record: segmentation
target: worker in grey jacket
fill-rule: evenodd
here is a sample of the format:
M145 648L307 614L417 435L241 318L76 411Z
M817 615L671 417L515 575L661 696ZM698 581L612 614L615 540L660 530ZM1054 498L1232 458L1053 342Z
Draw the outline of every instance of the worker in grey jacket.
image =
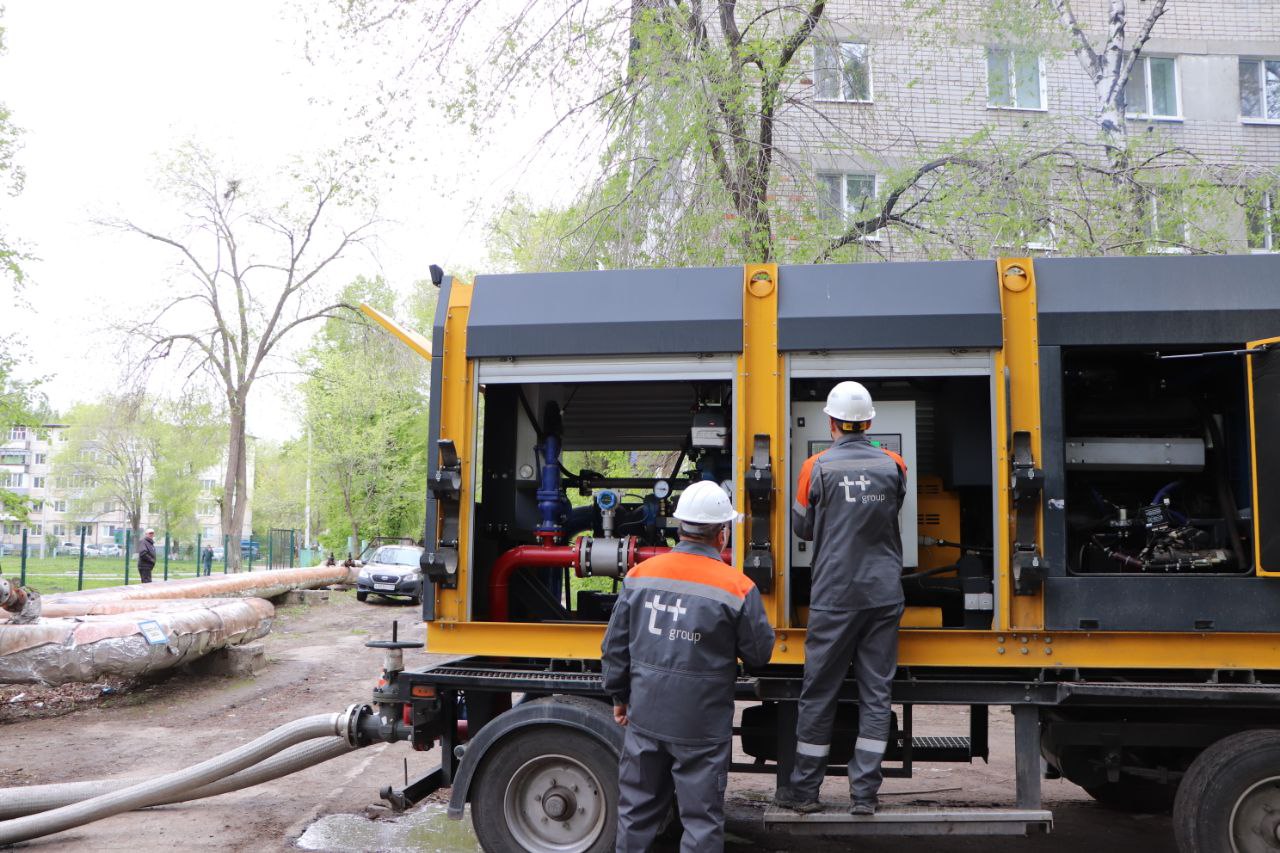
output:
M778 788L775 803L804 813L819 810L818 791L826 771L839 689L852 660L858 693L859 709L858 735L848 770L852 814L873 815L882 778L880 765L889 739L891 722L891 685L897 666L898 628L903 609L902 560L899 514L906 492L906 465L899 455L871 443L864 434L875 414L872 397L859 382L841 382L830 392L824 412L829 416L833 445L807 460L802 467L793 508L793 529L798 537L813 541L810 612L805 643L805 670L799 708L795 762L789 785Z
M619 772L619 801L616 849L620 853L646 852L665 822L674 792L683 829L681 851L702 853L723 849L723 804L730 762L737 658L750 667L762 666L771 658L774 636L758 591L751 579L722 561L721 554L729 539L729 524L738 519L727 494L712 481L694 483L681 494L674 516L679 520L681 541L673 550L640 563L626 576L602 645L604 687L614 700L614 717L626 730Z

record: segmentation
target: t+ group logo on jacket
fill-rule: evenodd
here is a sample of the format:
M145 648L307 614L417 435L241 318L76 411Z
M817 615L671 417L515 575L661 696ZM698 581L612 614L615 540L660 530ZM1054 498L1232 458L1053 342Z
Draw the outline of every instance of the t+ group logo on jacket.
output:
M857 480L851 480L846 474L838 485L842 486L844 490L845 501L849 503L858 503L883 502L886 498L883 493L875 494L866 494L866 490L873 482L862 472ZM855 494L852 489L856 486L860 488L860 493Z
M672 623L678 623L680 617L688 612L686 608L682 606L682 599L677 598L674 604L663 604L660 595L655 595L645 600L644 607L650 610L650 616L648 628L649 632L658 636L666 635L668 640L680 639L696 643L700 641L701 635L697 632L675 627L670 627L665 631L657 626L656 622L659 612L670 613Z

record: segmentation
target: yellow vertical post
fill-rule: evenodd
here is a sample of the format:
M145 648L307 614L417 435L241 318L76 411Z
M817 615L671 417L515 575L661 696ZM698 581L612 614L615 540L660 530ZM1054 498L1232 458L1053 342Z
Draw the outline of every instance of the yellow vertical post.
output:
M1037 630L1044 628L1044 604L1042 587L1032 595L1015 595L1012 573L1009 566L1014 540L1014 515L1009 483L1012 469L1009 442L1014 432L1028 432L1035 466L1042 466L1042 446L1037 297L1033 264L1031 258L1003 258L996 261L1003 323L1003 349L996 366L1002 369L997 381L1008 393L999 438L1000 507L1006 522L1005 548L998 575L1003 600L1009 602L1007 620L999 619L997 628ZM1036 503L1036 544L1042 552L1044 538L1042 504Z
M750 510L745 479L756 435L768 435L773 479L772 513L769 525L774 574L772 591L763 596L766 610L775 626L788 626L790 617L784 612L786 579L784 570L788 529L788 508L783 503L788 475L787 458L787 432L784 420L787 389L778 347L778 268L776 264L749 264L744 267L743 316L743 350L738 362L738 383L735 406L734 451L736 463L734 498L737 509L742 513ZM734 539L734 563L743 567L750 527L748 522L736 531Z
M458 557L458 584L455 590L438 590L438 620L466 621L469 590L469 549L474 497L473 464L475 392L474 363L468 360L466 350L467 326L474 285L455 278L451 286L445 322L441 387L430 389L440 400L440 439L453 440L461 465L461 482Z

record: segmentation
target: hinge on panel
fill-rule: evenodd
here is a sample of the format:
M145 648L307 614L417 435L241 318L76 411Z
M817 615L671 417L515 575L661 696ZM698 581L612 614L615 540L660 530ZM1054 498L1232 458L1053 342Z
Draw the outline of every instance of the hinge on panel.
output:
M772 547L770 527L774 488L770 451L770 437L766 434L756 434L754 438L752 455L745 479L750 515L749 534L744 564L744 573L754 582L761 593L770 593L773 588L775 566Z
M1035 466L1031 448L1030 432L1020 431L1013 434L1012 451L1013 460L1011 489L1015 521L1015 536L1011 564L1015 595L1033 595L1040 589L1048 571L1036 540L1036 513L1044 481L1043 471Z
M428 538L428 546L419 560L425 579L448 589L456 589L458 581L458 542L460 534L460 503L462 487L461 462L453 441L448 439L437 440L439 466L429 474L428 488L438 504L439 532L433 544ZM434 601L434 597L424 591L423 602Z

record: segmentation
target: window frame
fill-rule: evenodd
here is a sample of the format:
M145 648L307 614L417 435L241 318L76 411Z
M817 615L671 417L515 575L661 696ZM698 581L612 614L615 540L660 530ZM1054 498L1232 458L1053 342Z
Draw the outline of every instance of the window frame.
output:
M1144 112L1133 112L1126 96L1125 113L1126 120L1179 122L1184 122L1183 105L1181 94L1181 77L1179 57L1175 55L1157 54L1149 55L1144 53L1137 58L1143 64L1144 92L1146 100ZM1151 108L1152 99L1151 76L1148 63L1152 59L1166 59L1172 61L1176 115L1153 115L1146 111Z
M1263 203L1263 221L1265 225L1264 241L1267 245L1261 248L1249 246L1249 237L1248 208L1245 209L1245 232L1246 248L1250 254L1275 254L1280 253L1280 227L1277 227L1277 221L1280 221L1280 213L1275 209L1280 202L1280 189L1261 191L1261 199Z
M816 41L814 46L813 79L814 102L827 103L871 104L875 102L874 76L870 42L855 41L851 39L838 39L834 41ZM829 50L833 47L839 52L843 63L843 49L845 45L864 47L866 54L867 98L844 98L843 93L843 65L830 71L836 74L839 84L840 97L821 97L819 82L820 72L827 69L822 69L819 64L821 60L820 53L824 48Z
M1029 107L1021 106L1016 103L1017 91L1017 80L1016 71L1018 54L1024 54L1029 51L997 45L986 45L984 52L984 72L986 76L986 109L1008 111L1045 113L1049 112L1047 93L1047 73L1044 56L1041 52L1036 54L1038 71L1038 84L1041 107ZM1014 103L1008 105L991 103L990 53L996 50L1005 51L1008 55L1007 71L1010 83L1009 90Z
M1185 245L1169 245L1160 236L1159 208L1162 203L1168 204L1168 194L1172 189L1176 189L1179 195L1177 206L1181 208L1181 243L1185 244L1190 242L1190 230L1191 222L1187 212L1182 189L1165 187L1151 193L1148 197L1149 204L1146 218L1150 231L1146 238L1150 241L1146 248L1147 254L1188 254L1191 250Z
M1270 118L1266 115L1267 111L1267 94L1265 68L1266 62L1280 63L1280 56L1238 56L1237 69L1242 64L1248 62L1256 63L1258 67L1260 101L1262 116L1247 116L1243 114L1243 91L1237 91L1237 102L1240 109L1239 121L1243 124L1268 125L1280 125L1280 118ZM1237 84L1239 87L1239 71L1237 77Z
M819 217L820 221L840 222L846 224L850 221L851 215L848 206L848 179L852 177L861 178L871 178L872 192L870 199L874 201L879 198L879 190L881 183L879 174L870 172L848 171L817 171L816 176L819 181L826 177L839 177L841 191L840 210L839 217L827 217L822 215L822 211L826 209L824 200L819 197ZM862 235L858 240L870 242L879 242L884 239L878 231L871 234Z

